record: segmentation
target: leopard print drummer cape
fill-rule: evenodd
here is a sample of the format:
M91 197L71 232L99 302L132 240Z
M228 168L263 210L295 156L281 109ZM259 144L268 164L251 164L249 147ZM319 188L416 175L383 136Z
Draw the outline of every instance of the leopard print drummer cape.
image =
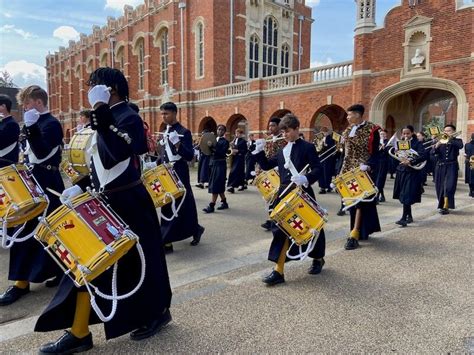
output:
M378 149L378 142L374 142L374 133L378 131L380 127L369 121L365 121L362 125L357 128L356 133L354 137L349 137L352 127L348 127L342 134L345 144L344 142L345 155L342 168L340 174L344 173L358 167L363 163L366 164L373 153L374 149Z

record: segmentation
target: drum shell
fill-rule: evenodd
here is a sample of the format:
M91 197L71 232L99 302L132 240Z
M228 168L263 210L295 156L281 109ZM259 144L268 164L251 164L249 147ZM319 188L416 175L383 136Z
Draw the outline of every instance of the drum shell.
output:
M91 128L86 128L76 133L71 139L69 145L67 149L67 156L68 160L71 165L79 174L83 175L87 175L89 171L91 156L89 152L89 148L91 147L92 139L94 132Z
M255 185L261 194L263 198L267 203L271 203L275 198L280 186L280 178L277 169L271 169L271 170L260 172L255 178Z
M142 180L154 203L155 208L159 208L173 201L170 195L172 195L174 199L176 199L184 195L185 188L177 175L169 164L162 164L154 168L145 172L142 176Z
M341 197L344 205L347 207L357 204L360 200L369 198L371 196L375 195L378 191L368 173L359 169L361 168L356 168L337 176L333 179L333 183Z

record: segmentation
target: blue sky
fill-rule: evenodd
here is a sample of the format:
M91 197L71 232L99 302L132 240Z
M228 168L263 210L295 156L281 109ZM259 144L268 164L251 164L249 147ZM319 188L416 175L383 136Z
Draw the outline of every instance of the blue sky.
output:
M103 26L106 22L107 16L119 17L122 13L123 5L127 3L134 6L143 2L143 0L44 0L40 1L26 0L0 0L0 70L6 70L13 76L15 84L22 86L34 83L44 85L45 81L45 57L49 51L53 52L61 46L67 46L68 40L77 38L79 33L91 33L93 25ZM313 14L311 60L313 66L334 63L352 59L353 55L353 31L355 23L355 5L354 0L306 0L307 4L313 7ZM377 0L377 12L376 21L379 26L383 24L383 18L390 8L399 4L401 0ZM213 1L211 0L196 0L200 1Z

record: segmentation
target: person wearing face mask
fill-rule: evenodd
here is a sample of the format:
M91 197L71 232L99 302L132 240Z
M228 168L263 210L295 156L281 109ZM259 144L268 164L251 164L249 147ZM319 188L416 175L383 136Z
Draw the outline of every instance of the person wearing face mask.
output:
M315 195L311 185L317 181L323 173L321 164L317 153L313 144L305 141L299 137L299 130L300 124L298 118L292 114L286 114L280 122L279 129L283 131L283 134L287 143L285 147L279 150L275 156L267 158L264 152L265 140L257 140L256 144L256 148L253 153L258 163L263 170L269 170L278 166L280 178L280 186L275 200L272 206L275 206L292 190L287 187L292 184L300 187L314 199ZM273 235L273 239L269 250L268 259L276 264L271 273L262 280L266 285L271 286L285 282L284 275L284 266L286 261L289 261L287 254L290 244L289 238L278 226L273 223L271 228ZM325 248L325 237L324 230L322 229L316 242L314 248L307 256L313 258L312 264L308 271L309 274L316 275L321 273L324 264ZM305 165L309 165L309 171L303 172ZM295 255L295 250L290 250L290 255ZM292 249L297 248L294 245Z
M226 198L225 193L226 175L227 169L226 154L229 148L229 143L224 136L226 131L225 125L217 125L217 133L216 144L212 146L209 141L211 154L209 165L210 169L208 191L211 195L211 201L208 206L202 210L206 213L215 213L215 206L219 196L221 200L221 204L216 209L219 210L224 210L229 208Z
M171 299L171 290L158 217L151 197L140 179L139 156L148 151L142 119L128 104L129 93L128 84L122 72L116 69L104 67L92 72L87 83L91 87L88 93L88 100L93 110L91 114L91 127L95 132L92 147L91 172L89 177L80 180L78 184L64 190L60 199L65 205L88 188L100 193L105 202L119 215L124 222L139 238L145 261L145 274L141 269L141 258L136 247L130 249L118 262L115 279L117 294L122 295L134 289L143 275L143 282L138 290L129 297L118 301L115 314L107 321L91 310L91 298L85 287L77 288L70 277L63 277L58 290L50 303L37 320L35 331L46 332L71 327L58 340L43 345L40 349L41 354L75 353L88 350L93 347L92 335L88 325L103 322L106 340L130 333L131 340L140 340L153 336L171 321L170 307ZM92 281L99 290L109 293L112 284L113 268L111 267ZM97 297L96 302L100 309L110 309L111 301Z
M47 109L48 97L46 91L37 85L33 85L20 90L17 95L17 102L24 107L24 125L22 131L27 140L26 151L32 174L48 197L50 202L47 209L47 213L54 211L60 204L58 197L46 190L48 188L61 192L65 188L58 168L61 160L61 146L63 138L63 133L60 122ZM56 287L62 276L61 269L33 237L25 241L13 244L10 250L9 270L8 279L14 281L14 285L9 286L5 292L0 295L0 306L10 305L30 292L30 283L41 283L46 281L46 287ZM25 227L18 237L27 236L38 226L38 220L34 218L26 223Z
M365 121L363 117L365 109L363 105L357 104L350 106L347 110L347 118L349 122L349 126L343 133L345 154L343 164L341 170L341 174L352 170L359 167L361 171L366 171L371 175L375 173L378 161L379 151L380 137L379 133L380 127L369 121ZM350 233L345 245L345 250L352 250L359 247L359 240L366 240L373 233L381 230L375 200L370 202L360 202L349 209L350 213ZM371 176L374 182L375 177Z
M412 210L411 206L415 203L420 203L423 190L423 171L412 168L426 160L426 155L423 143L419 142L414 132L413 126L408 125L402 129L402 140L410 145L405 147L417 153L416 157L412 159L403 159L398 166L394 185L393 198L399 200L403 207L402 217L395 223L403 227L404 227L413 222Z
M474 160L474 133L472 133L470 142L465 145L464 149L465 153L464 152L465 160L465 183L469 185L469 195L470 197L474 197L474 163L472 163L472 160Z
M435 184L438 201L438 205L439 213L443 215L449 214L449 209L455 209L455 194L457 185L459 166L458 161L459 151L463 148L463 144L462 140L453 136L456 130L454 125L449 124L444 127L444 133L447 137L446 141L439 140L431 150L436 158L436 165Z

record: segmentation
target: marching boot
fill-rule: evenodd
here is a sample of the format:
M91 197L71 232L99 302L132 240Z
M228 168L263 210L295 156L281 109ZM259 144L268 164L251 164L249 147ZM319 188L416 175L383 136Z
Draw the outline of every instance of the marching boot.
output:
M261 227L268 231L272 230L271 229L271 222L272 221L269 220L265 221L265 223L261 224Z
M201 189L204 189L204 185L201 183L199 183L194 186L197 187Z
M229 208L229 206L226 200L227 199L223 200L222 199L220 206L216 208L218 209L216 210L224 210Z
M322 270L325 263L324 258L320 258L322 259L313 259L311 267L308 270L308 274L316 275L321 273Z
M235 194L235 190L234 187L229 187L227 190L228 192L233 194L234 192Z
M211 201L207 207L202 210L206 213L211 213L215 212L214 206L215 208L215 203L212 203Z
M204 233L205 229L203 226L199 225L198 226L198 230L196 235L194 237L193 235L193 240L189 243L193 246L194 246L198 245L201 239L202 234Z
M402 227L406 227L407 225L407 221L403 218L395 222L395 224L400 225Z

